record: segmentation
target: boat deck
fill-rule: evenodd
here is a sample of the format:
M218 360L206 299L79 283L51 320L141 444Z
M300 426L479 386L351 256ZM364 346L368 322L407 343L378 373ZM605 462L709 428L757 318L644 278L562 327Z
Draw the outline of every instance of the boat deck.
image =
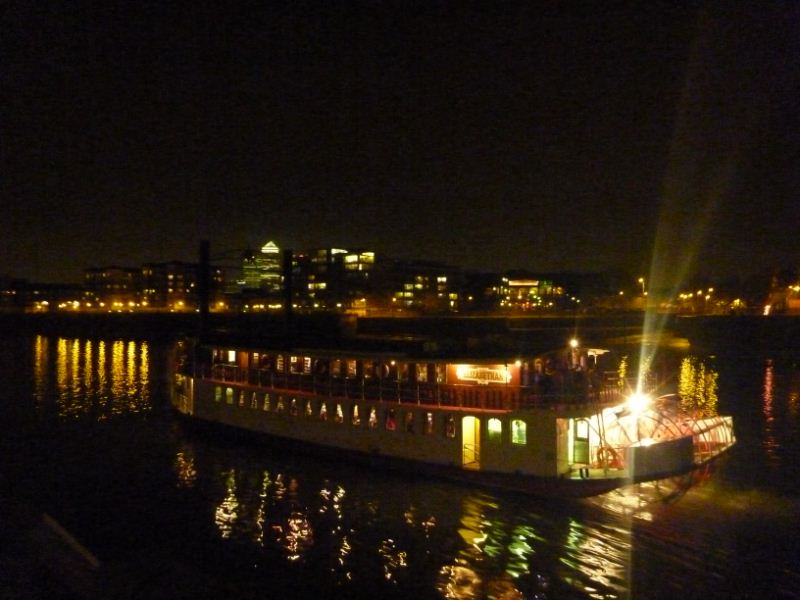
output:
M596 468L586 466L582 467L575 466L566 477L573 480L616 479L624 479L629 478L629 474L626 468L610 468L606 469L598 467Z

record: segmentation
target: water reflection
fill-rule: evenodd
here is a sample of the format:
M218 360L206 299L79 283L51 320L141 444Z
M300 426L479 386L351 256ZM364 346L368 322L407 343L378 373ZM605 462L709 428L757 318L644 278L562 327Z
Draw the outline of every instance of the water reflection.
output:
M140 413L151 410L150 353L147 341L127 341L117 340L110 343L102 340L56 338L55 342L44 336L36 336L33 346L34 400L38 403L53 399L58 417L76 419L88 416L99 421L123 414ZM54 381L49 379L54 370Z
M779 445L776 439L775 432L774 398L775 392L775 387L774 366L771 361L768 361L765 369L762 390L762 410L764 418L764 440L763 445L767 455L769 464L775 466L780 462L780 458L778 454Z
M512 505L490 494L455 488L458 510L453 510L453 497L413 497L413 490L404 493L366 486L362 478L352 496L343 483L326 477L315 485L312 479L275 471L261 464L209 465L206 472L184 447L175 458L178 487L208 479L217 490L213 524L220 540L252 545L257 561L280 556L287 565L324 565L332 583L346 595L352 587L381 585L404 590L418 578L435 578L434 588L440 597L457 599L486 598L520 599L569 596L624 597L627 591L631 549L630 530L615 520L611 523L588 522L556 511L550 514L532 511L535 501Z
M238 519L240 506L236 493L236 473L232 469L226 476L227 495L216 508L215 513L215 523L223 539L231 537L234 525Z
M175 470L177 475L178 485L179 488L193 488L197 479L197 473L194 462L194 457L186 450L177 452L175 460Z
M615 590L622 595L627 588L626 566L629 562L631 546L624 533L621 537L607 525L597 525L590 522L581 522L571 519L569 525L569 531L566 542L566 554L562 561L573 572L565 575L565 580L594 598L608 598L608 589Z

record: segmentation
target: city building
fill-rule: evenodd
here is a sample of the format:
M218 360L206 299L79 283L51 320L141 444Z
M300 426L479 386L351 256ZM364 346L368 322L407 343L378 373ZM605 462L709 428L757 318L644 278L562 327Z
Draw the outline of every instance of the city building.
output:
M131 308L140 306L142 300L141 285L141 269L121 267L112 265L103 267L91 267L84 270L84 302L91 307L97 307L113 309Z
M272 241L268 241L258 252L246 250L242 259L242 278L240 282L240 288L248 290L259 290L267 294L278 294L282 291L283 277L282 255L280 248Z

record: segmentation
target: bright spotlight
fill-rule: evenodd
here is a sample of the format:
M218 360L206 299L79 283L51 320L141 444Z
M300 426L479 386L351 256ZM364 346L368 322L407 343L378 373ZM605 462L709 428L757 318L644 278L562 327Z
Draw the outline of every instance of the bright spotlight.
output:
M648 394L640 392L637 392L632 394L627 398L626 405L629 411L634 414L639 414L649 406L653 398Z

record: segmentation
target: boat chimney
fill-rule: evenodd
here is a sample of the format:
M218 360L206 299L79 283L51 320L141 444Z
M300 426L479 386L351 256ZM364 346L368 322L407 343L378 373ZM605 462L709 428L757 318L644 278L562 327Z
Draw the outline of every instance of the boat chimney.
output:
M284 308L285 324L287 332L291 330L293 318L293 308L292 304L293 294L293 252L290 248L283 251L283 284L284 300L283 298Z
M199 260L197 278L197 290L199 310L199 332L201 336L207 331L209 314L209 297L210 265L210 241L201 239L199 251Z

